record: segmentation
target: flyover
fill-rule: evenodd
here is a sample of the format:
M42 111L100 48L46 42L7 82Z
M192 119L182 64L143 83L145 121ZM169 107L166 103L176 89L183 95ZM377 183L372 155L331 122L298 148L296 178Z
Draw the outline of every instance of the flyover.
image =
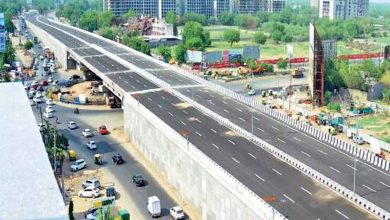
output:
M305 219L310 218L329 219L342 219L346 217L353 219L371 218L371 217L338 194L308 177L298 170L276 158L262 149L256 144L236 134L197 108L190 107L182 108L184 100L167 91L173 90L177 93L183 94L210 110L216 112L236 125L280 149L347 188L352 188L353 158L348 154L322 141L317 140L310 136L279 121L260 111L256 111L248 105L213 89L194 78L181 73L164 64L115 43L74 28L42 18L30 18L28 24L38 27L55 38L61 45L65 45L67 54L73 57L97 74L117 96L123 98L129 94L141 104L172 128L179 133L185 130L189 132L188 140L252 191L262 198L276 198L271 204L284 215L292 219ZM366 198L386 210L390 209L387 203L390 181L388 173L360 160L357 164L357 175L356 194Z

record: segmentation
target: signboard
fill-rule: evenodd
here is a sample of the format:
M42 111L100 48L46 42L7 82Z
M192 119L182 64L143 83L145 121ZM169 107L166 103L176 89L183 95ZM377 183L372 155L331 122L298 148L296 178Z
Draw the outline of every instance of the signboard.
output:
M186 57L186 61L192 63L200 63L202 62L203 52L201 51L195 51L187 50Z
M102 208L110 206L114 206L115 204L115 196L111 197L109 197L93 200L91 202L91 208Z
M5 34L4 17L4 13L0 13L0 52L4 52L5 50L6 43L5 42Z
M253 59L259 59L260 57L260 50L259 46L255 45L257 46L244 46L243 49L243 58L246 59L252 58Z
M288 46L287 44L287 51L288 59L292 59L294 55L294 50L293 45L289 44Z

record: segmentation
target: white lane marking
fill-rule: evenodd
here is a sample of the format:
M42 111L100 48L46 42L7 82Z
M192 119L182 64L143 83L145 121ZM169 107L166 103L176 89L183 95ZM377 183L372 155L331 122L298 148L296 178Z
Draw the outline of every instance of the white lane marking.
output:
M134 89L136 88L132 85L130 86Z
M196 120L200 123L202 123L202 121L198 119Z
M198 136L202 136L199 132L195 132Z
M130 75L129 77L132 78L134 77Z
M232 141L228 139L228 140L231 144L235 145L236 144Z
M221 101L225 104L227 104L227 102L223 101Z
M241 109L237 108L236 108L239 112L243 112Z
M340 211L336 209L335 210L336 212L342 216L347 219L351 219L349 217Z
M213 105L214 105L216 104L211 101L213 100L209 100L209 103Z
M165 97L163 96L160 97L165 100Z
M215 148L220 149L216 144L212 144Z
M211 97L214 97L214 95L210 94Z
M229 111L225 109L223 110L227 113L229 113Z
M152 99L150 97L146 98L150 101L152 101Z
M345 164L346 166L354 170L356 169L352 166L348 164Z
M189 113L185 111L185 110L181 111L185 114L187 114Z
M266 181L261 177L259 175L255 174L256 177L264 182Z
M217 131L211 128L209 129L215 133L217 133Z
M282 195L293 203L294 203L296 202L285 194Z
M279 129L273 126L271 126L273 129L278 130L279 130Z
M390 188L390 186L386 184L385 183L380 181L380 183L388 188Z
M173 115L171 112L168 112L172 117Z
M286 142L279 138L277 138L280 142L285 143L286 143Z
M138 80L135 81L138 83L140 83L140 81Z
M117 77L120 79L122 79L122 77L120 76Z
M199 95L195 95L196 97L201 98L203 98Z
M232 160L236 162L238 164L240 164L240 162L233 157L232 156Z
M245 119L244 119L240 117L239 118L240 120L244 122L245 122Z
M143 86L146 88L148 87L144 84Z
M256 120L258 121L260 120L256 117L252 117Z
M342 173L340 171L331 166L329 168L333 170L338 173Z
M185 125L187 124L182 121L180 122L184 125Z
M325 155L327 155L327 153L321 150L316 150Z
M124 82L127 84L129 84L129 82L125 80Z
M301 151L301 153L307 155L305 156L311 157L311 155L303 151Z
M257 129L263 132L264 132L264 130L258 127Z
M306 189L302 187L301 188L301 189L310 195L312 195L312 193Z
M256 159L256 158L253 154L249 153L248 153L252 158Z
M301 140L295 137L292 138L296 140L298 140L296 141L303 142Z
M282 175L282 173L277 170L272 168L273 171L280 175Z
M158 104L157 104L159 108L162 108L162 106Z
M362 184L362 186L375 193L377 192L377 191L368 186L367 186L364 184Z

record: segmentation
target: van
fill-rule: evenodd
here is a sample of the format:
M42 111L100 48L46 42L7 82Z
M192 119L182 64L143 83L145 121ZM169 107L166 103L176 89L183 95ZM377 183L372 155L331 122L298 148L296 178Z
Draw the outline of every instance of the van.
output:
M156 196L150 196L152 197L148 197L148 199L147 208L149 213L153 218L155 217L159 217L161 214L161 206L159 198Z

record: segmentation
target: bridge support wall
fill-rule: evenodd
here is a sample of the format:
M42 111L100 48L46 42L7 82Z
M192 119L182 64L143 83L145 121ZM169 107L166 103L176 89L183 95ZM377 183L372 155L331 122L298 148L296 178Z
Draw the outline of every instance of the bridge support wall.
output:
M281 215L256 195L199 150L147 109L130 96L125 96L124 103L124 119L125 133L128 137L149 161L152 161L155 167L178 192L187 201L200 213L201 219L208 220L232 220L243 219L250 220L273 219L283 219L285 218Z

